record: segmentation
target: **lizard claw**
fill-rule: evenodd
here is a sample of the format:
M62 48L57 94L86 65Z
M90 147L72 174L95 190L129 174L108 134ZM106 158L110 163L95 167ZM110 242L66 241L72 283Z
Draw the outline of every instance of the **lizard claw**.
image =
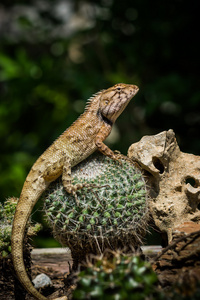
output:
M122 161L121 163L122 158L123 158L121 154L114 154L112 158L113 160L117 162L121 167L122 165Z
M76 191L74 190L72 190L72 195L74 196L77 206L79 206L79 202Z
M114 152L113 150L114 154L119 155L121 155L121 152L118 150L114 150Z
M129 158L126 156L122 154L118 151L114 151L114 153L117 153L111 158L114 159L116 161L122 166L122 160L131 162L132 163L134 162Z

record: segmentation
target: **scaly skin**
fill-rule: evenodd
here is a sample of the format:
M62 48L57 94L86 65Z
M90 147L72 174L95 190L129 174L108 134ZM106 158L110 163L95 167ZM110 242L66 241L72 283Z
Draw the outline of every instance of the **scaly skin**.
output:
M125 108L131 99L139 90L137 86L125 84L117 84L106 90L101 91L91 98L84 112L57 140L40 156L31 169L25 181L17 206L13 222L12 237L12 257L15 270L18 277L25 289L37 299L42 300L48 299L41 295L33 286L26 272L23 260L23 242L26 225L35 204L50 183L62 175L63 184L67 192L75 194L77 189L83 188L81 185L71 185L71 168L86 158L96 150L98 150L113 159L118 160L118 155L113 153L103 142L110 133L113 125L116 120Z

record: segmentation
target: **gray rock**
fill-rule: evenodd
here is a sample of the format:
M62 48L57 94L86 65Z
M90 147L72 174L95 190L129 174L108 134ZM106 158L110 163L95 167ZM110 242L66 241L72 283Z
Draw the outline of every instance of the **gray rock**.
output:
M52 285L52 281L51 280L46 274L42 273L40 275L36 276L34 280L32 281L36 289L43 288L41 287L46 287Z

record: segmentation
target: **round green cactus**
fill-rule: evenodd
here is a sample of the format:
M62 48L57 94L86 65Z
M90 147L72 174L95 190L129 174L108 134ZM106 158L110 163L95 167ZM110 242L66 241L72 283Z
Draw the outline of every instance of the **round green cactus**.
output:
M133 245L140 244L145 227L148 214L147 195L145 182L141 172L135 165L126 159L122 159L120 163L102 155L95 155L86 160L74 168L72 172L72 184L82 184L86 186L76 192L76 197L66 192L60 180L51 185L45 195L45 211L48 218L49 222L53 229L55 237L64 245L74 249L79 247L86 249L86 244L95 253L100 252L107 248L115 249Z

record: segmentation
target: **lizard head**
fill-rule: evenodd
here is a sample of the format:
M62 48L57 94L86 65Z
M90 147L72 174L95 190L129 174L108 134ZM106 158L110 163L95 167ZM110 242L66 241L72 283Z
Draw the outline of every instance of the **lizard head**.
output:
M110 88L106 90L102 91L100 98L100 110L99 110L103 118L105 118L109 121L113 123L115 122L118 117L123 111L130 101L135 95L138 91L139 89L136 85L126 84L119 83Z

